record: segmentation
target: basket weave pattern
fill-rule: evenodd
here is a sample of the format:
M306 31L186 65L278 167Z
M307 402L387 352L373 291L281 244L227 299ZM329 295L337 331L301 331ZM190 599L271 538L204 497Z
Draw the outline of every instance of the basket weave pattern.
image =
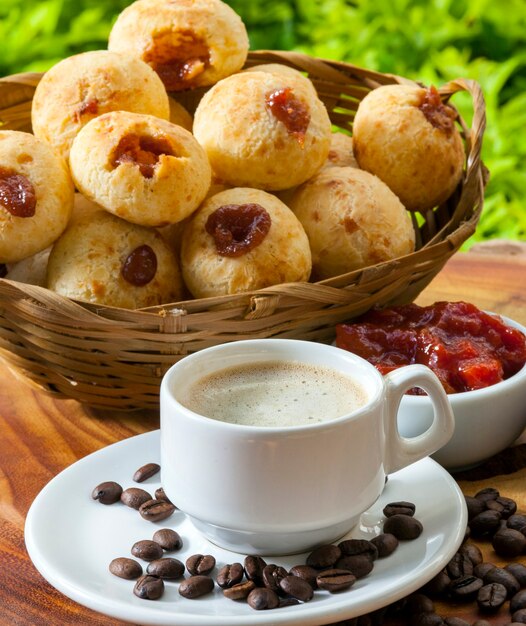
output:
M422 215L421 226L413 215L416 234L416 251L406 256L316 283L289 283L237 295L192 300L134 311L73 301L43 288L0 279L0 354L12 368L22 372L39 388L60 397L70 397L96 407L128 410L157 407L160 379L169 366L185 355L216 344L249 338L284 337L323 341L331 339L336 323L358 316L374 305L402 304L414 300L475 229L482 208L486 171L479 157L485 125L485 109L481 89L475 81L458 78L439 89L444 101L457 91L467 91L472 95L474 113L471 129L461 120L467 156L463 181L451 198L441 206ZM414 83L401 77L368 71L348 64L321 60L296 53L259 51L250 53L246 66L264 63L281 63L306 72L311 79L335 126L350 131L358 103L372 89L384 84ZM0 121L3 129L30 131L31 99L41 74L20 74L0 80ZM190 94L187 106L192 107L198 94Z

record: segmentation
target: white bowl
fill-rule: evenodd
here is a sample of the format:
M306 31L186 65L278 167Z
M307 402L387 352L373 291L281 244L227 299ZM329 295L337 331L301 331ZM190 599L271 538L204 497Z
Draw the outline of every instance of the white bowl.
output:
M511 377L494 385L481 389L448 395L455 418L455 429L451 440L432 456L435 460L450 471L457 471L477 465L512 444L521 434L526 426L526 364L521 370ZM405 437L415 437L425 431L432 422L432 408L427 396L404 395L400 405L398 415L398 426L400 434ZM504 323L518 329L526 336L526 327L504 316L500 316Z

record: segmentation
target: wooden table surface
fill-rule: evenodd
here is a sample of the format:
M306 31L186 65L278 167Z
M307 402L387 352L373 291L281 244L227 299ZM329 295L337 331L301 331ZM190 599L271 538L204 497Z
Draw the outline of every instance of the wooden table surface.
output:
M0 361L2 380L0 394L0 624L14 624L19 626L76 625L115 625L120 623L74 603L52 587L42 578L30 561L24 546L24 522L29 506L44 485L59 472L85 455L122 439L158 428L158 415L154 413L121 414L92 410L72 400L56 400L33 389L9 370L4 362ZM526 325L526 257L493 256L470 253L459 253L452 258L444 269L421 295L418 302L426 305L437 300L468 300L482 308L504 314ZM489 463L481 481L462 480L460 484L465 493L471 494L481 485L499 484L500 478L494 476L502 465ZM439 605L440 615L464 615L469 620L475 620L474 608ZM490 624L500 625L511 621L506 611L489 618ZM482 547L489 559L497 562L487 545ZM516 459L515 449L509 449L510 458Z

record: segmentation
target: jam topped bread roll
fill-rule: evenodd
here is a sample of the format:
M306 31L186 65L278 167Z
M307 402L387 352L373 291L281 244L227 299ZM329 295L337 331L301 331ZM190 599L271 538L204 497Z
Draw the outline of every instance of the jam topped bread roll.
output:
M111 50L136 56L146 62L157 72L168 91L179 91L200 86L208 86L241 69L247 57L249 44L245 27L240 18L229 6L220 0L138 0L126 8L118 17L111 31L108 46Z
M251 187L268 190L279 190L289 188L305 181L321 168L327 157L331 138L331 123L324 105L304 78L299 79L292 75L261 71L245 71L224 79L211 88L203 97L198 106L194 118L194 134L206 151L215 175L230 185Z
M360 167L376 175L390 187L408 210L424 212L440 204L448 198L461 180L465 158L463 142L455 123L456 113L453 108L443 103L437 90L408 85L386 85L373 90L360 102L355 118L353 128L353 143L354 153Z
M180 300L183 288L177 258L169 246L155 230L128 223L102 210L89 212L73 221L64 233L53 246L48 262L47 277L47 286L61 295L80 300L112 306L134 309Z
M0 263L13 263L29 257L46 248L59 237L66 227L71 215L74 195L74 187L65 161L48 144L27 133L7 130L0 132Z
M289 203L307 233L312 253L314 279L319 280L329 278L413 252L415 244L415 235L410 216L394 193L378 178L369 173L353 167L327 167L297 189Z
M75 182L81 193L110 212L132 223L148 226L163 226L181 221L195 210L207 194L211 180L211 170L205 153L192 134L180 126L155 117L119 111L102 115L89 122L79 133L73 143L70 156L70 167Z
M168 120L170 114L167 94L161 81L152 69L146 64L138 59L128 55L105 51L92 51L70 57L61 61L46 72L37 86L32 103L32 124L35 135L51 144L67 159L73 139L82 127L93 118L110 111L121 110L152 115Z
M260 190L245 188L236 188L221 192L207 199L186 224L182 239L181 266L185 283L195 298L233 294L281 283L308 280L311 269L311 256L307 238L301 225L292 212L276 197Z

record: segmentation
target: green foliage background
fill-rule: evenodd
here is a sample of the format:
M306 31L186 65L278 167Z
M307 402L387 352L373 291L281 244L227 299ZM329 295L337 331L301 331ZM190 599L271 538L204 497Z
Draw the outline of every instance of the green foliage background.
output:
M526 240L526 207L524 197L526 186L526 1L508 0L504 5L493 0L229 0L229 4L239 13L247 26L252 49L294 49L320 57L346 61L371 69L398 74L436 86L456 77L474 78L482 85L487 105L487 127L482 157L491 172L483 214L476 233L468 243L495 237ZM124 0L0 0L1 76L23 71L43 71L62 58L84 50L105 48L111 25L119 12L131 2ZM467 94L457 94L454 101L467 121L471 117L470 100Z

